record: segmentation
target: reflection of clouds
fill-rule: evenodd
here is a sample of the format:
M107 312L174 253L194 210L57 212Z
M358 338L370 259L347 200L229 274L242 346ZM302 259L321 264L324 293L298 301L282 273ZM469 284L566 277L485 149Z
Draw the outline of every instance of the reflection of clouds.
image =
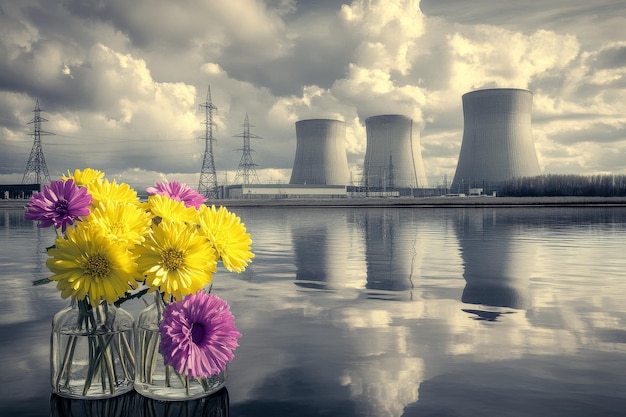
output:
M419 385L423 377L423 359L413 357L399 357L395 355L383 355L363 358L358 358L359 367L348 368L342 378L342 385L349 387L352 398L356 401L356 405L359 415L382 417L390 417L401 416L406 406L418 400Z
M356 402L359 415L372 416L401 416L405 407L418 400L419 385L424 378L424 362L412 340L412 330L407 326L413 322L397 323L398 319L405 320L422 314L423 309L409 305L383 302L376 307L365 310L354 305L340 308L333 312L333 321L338 328L344 328L354 341L349 362L345 364L341 378L341 384L350 388L351 396Z

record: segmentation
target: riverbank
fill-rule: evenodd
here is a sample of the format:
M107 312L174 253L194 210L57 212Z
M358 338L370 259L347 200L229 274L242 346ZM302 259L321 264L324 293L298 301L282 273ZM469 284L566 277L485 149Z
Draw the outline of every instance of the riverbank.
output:
M209 203L217 206L236 207L425 207L513 207L522 206L531 207L560 206L578 206L582 207L593 206L626 206L626 197L512 197L503 197L478 196L474 197L416 197L376 198L348 198L326 199L240 199L218 200ZM23 209L29 200L0 200L0 208L9 209Z
M216 201L216 205L223 205L227 207L353 207L471 207L543 206L626 206L626 197L496 197L479 196L475 197L430 197L364 198L318 199L266 199L262 200L250 199L224 200Z

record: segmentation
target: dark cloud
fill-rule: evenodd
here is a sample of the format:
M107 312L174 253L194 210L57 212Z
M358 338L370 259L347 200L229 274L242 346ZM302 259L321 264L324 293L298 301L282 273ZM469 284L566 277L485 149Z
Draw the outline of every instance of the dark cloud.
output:
M626 45L620 44L603 50L599 52L595 60L595 65L597 69L610 69L621 68L626 67Z
M622 142L626 141L626 125L618 128L612 125L603 123L593 123L583 129L567 131L552 135L549 137L556 142L565 145L570 145L583 142L590 142L596 144L601 147L607 144ZM582 120L582 118L576 118L574 117L571 119Z

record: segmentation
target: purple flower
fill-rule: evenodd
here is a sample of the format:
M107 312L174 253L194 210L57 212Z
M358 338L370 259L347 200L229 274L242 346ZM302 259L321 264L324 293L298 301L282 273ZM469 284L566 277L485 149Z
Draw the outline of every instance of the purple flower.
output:
M187 184L183 184L173 181L174 182L156 183L154 187L149 187L145 190L151 195L156 194L166 196L176 201L182 201L186 207L195 207L197 210L208 199L191 188Z
M26 209L25 216L26 219L40 222L37 227L48 227L53 225L57 228L61 227L64 233L68 225L73 225L75 220L82 216L86 216L90 214L89 207L93 197L87 192L87 188L76 186L73 180L64 181L60 180L52 181L49 185L45 186L42 192L34 193L30 199Z
M234 317L230 311L228 303L216 296L207 293L202 290L194 294L189 295L180 301L171 303L166 306L160 326L161 341L159 350L164 357L164 364L172 366L178 373L192 378L213 376L226 369L227 362L233 361L234 356L233 351L238 345L237 341L241 336L235 325Z

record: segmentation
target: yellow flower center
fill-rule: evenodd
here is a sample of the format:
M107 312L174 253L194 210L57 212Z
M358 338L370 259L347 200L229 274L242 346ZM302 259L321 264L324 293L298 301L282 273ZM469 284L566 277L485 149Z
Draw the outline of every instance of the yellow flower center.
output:
M111 268L108 259L104 255L100 254L95 254L89 258L84 267L85 273L93 277L98 278L104 278L108 276L111 270Z
M166 269L172 271L176 270L182 266L184 262L184 257L182 252L172 248L163 251L163 264Z

